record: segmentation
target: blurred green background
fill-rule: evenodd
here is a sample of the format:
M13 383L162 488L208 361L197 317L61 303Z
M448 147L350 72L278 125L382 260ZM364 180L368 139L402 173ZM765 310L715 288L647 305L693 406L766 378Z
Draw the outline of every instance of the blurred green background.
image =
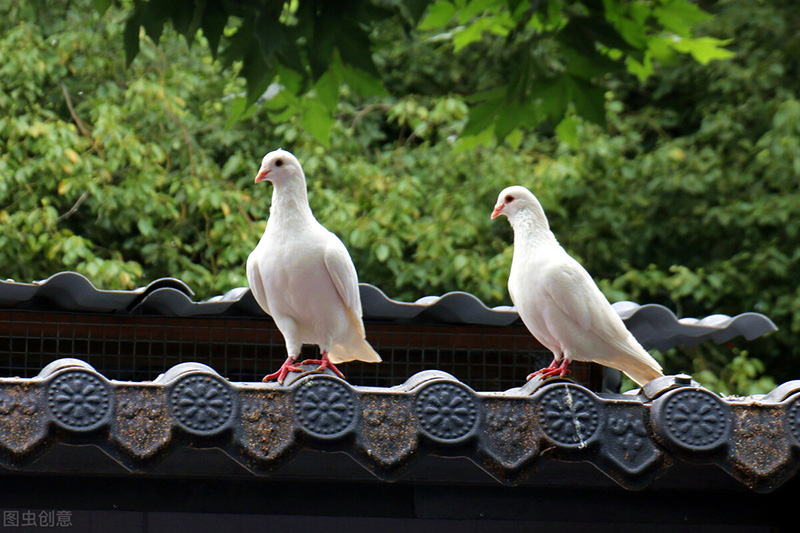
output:
M305 166L313 213L348 246L362 280L403 301L463 289L481 298L487 305L509 304L506 283L512 255L512 231L505 221L489 221L496 194L507 185L522 184L540 198L560 243L588 269L610 300L663 304L683 318L751 311L767 314L780 330L754 342L737 340L656 354L668 373L688 372L709 387L723 393L751 395L800 376L800 11L793 1L726 0L702 4L714 17L699 17L693 35L721 38L730 55L719 59L688 53L654 58L651 73L629 62L592 80L594 108L566 99L555 114L544 97L515 110L503 132L502 115L492 125L479 117L481 92L498 80L508 82L515 57L502 56L512 44L511 34L486 29L466 44L448 38L446 28L469 29L453 17L423 22L418 29L400 11L368 27L376 76L347 78L327 98L333 113L319 107L324 88L319 84L286 89L290 74L282 73L283 90L245 71L247 62L214 55L202 33L185 38L168 23L155 44L142 30L138 54L127 67L125 27L137 2L37 1L0 4L0 276L27 282L72 269L89 277L100 289L130 289L168 275L188 282L201 300L245 284L245 260L262 234L270 208L271 186L252 184L263 154L279 147L293 151ZM530 53L555 62L559 49L545 39ZM234 45L242 20L228 19L222 34ZM543 109L534 124L513 115L535 108ZM268 86L273 92L249 107L259 92Z

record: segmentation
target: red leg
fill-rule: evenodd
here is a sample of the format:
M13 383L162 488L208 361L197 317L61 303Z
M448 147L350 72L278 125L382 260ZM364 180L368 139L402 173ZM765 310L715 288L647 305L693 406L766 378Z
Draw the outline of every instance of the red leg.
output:
M294 364L294 360L290 355L279 369L279 370L271 374L266 375L262 380L262 382L266 382L277 379L279 384L283 384L284 381L289 372L302 372L303 369Z
M329 360L327 351L323 351L321 359L317 360L312 359L303 361L301 365L311 364L315 364L319 365L318 371L322 371L328 368L332 370L336 375L343 379L344 379L344 376L340 370Z
M549 377L556 376L564 377L570 374L571 372L568 368L569 362L565 356L559 364L555 358L548 367L539 370L530 374L527 378L527 381L538 375L541 379L545 379Z
M558 367L558 360L554 357L552 361L548 367L539 370L532 373L527 376L526 380L529 380L540 374L544 373L544 372L552 370Z

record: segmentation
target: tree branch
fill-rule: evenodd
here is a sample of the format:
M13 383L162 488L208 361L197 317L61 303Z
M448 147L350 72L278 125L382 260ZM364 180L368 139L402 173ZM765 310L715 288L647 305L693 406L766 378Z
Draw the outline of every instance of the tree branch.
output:
M67 88L63 81L60 83L62 90L62 92L65 98L66 103L70 113L74 121L81 132L84 136L93 141L93 138L90 132L78 115L76 113L72 103L71 97Z
M392 106L388 104L372 104L366 106L357 112L351 125L351 130L354 131L359 121L367 114L373 111L378 110L386 110L391 109Z
M70 94L64 82L62 80L60 83L67 107L73 120L83 135L90 141L100 156L104 159L103 152L96 142L91 133L84 123L77 114L73 106Z
M62 214L56 219L55 223L57 224L65 220L73 215L80 207L89 195L89 190L85 190L81 195L72 207L66 212Z

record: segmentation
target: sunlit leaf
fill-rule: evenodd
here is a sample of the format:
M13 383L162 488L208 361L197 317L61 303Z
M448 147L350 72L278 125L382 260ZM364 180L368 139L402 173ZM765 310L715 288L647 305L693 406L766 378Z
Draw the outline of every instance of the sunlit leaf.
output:
M429 6L426 16L425 16L418 25L418 28L422 30L429 30L440 29L446 26L456 14L456 6L448 0L439 0Z
M678 40L672 45L676 50L691 54L699 63L704 65L713 60L726 59L734 56L735 53L725 48L733 40L724 40L708 37L703 37L699 38L685 39Z
M560 139L574 148L578 148L577 127L577 123L573 117L564 117L555 128L556 133Z
M325 146L329 146L329 132L334 120L331 112L319 99L305 98L302 102L302 114L300 120L300 125L316 139Z

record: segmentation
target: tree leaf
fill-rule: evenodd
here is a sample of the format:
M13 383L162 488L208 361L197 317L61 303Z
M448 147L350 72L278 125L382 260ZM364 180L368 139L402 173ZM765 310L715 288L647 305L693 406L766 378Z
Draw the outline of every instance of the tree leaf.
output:
M330 146L329 137L330 129L334 122L334 118L326 105L319 100L314 98L307 97L302 99L301 104L301 111L300 126L326 147Z
M530 97L541 112L555 121L562 118L567 106L570 96L571 91L568 82L568 76L563 75L552 78L544 79L540 79L536 81L530 93Z
M498 140L502 140L513 130L519 126L524 116L522 106L517 102L506 102L505 105L501 106L494 122L495 128L494 127L495 134Z
M699 22L709 19L710 15L693 3L686 0L663 0L653 10L653 14L661 25L665 28L681 36L690 37L692 27Z
M572 117L564 117L556 127L555 132L560 139L569 145L574 148L578 148L577 127L577 122Z
M358 25L354 24L348 24L343 27L336 40L336 47L343 63L352 66L378 78L379 74L372 59L372 43L368 33Z
M571 89L570 93L576 110L580 116L603 127L606 127L605 106L605 90L582 79L578 78L571 78L570 83Z
M732 40L722 40L710 37L703 37L699 38L681 39L673 42L673 48L682 52L691 54L700 64L705 65L713 60L722 59L733 57L735 53L725 48Z
M375 256L380 262L384 262L388 259L390 254L390 250L387 245L382 243L378 245L375 249Z
M334 68L329 68L317 81L315 85L316 92L319 99L329 110L333 114L337 108L339 93L339 77Z
M347 84L353 91L363 96L388 96L389 94L380 78L352 66L346 65L341 70L343 82Z
M147 3L141 2L137 2L137 10L140 14L140 22L146 34L154 43L158 43L169 15L169 9L171 4L164 5L164 1L156 0Z
M138 54L140 49L139 36L140 27L141 25L138 11L134 11L125 23L123 34L123 42L126 60L126 66L129 66Z
M271 80L274 73L265 62L260 52L257 50L252 50L243 58L241 73L246 80L247 92L247 99L249 104L254 103L266 90Z
M96 9L100 15L104 15L114 0L93 0L94 5Z
M245 112L249 106L247 97L239 97L235 98L229 112L227 121L224 128L230 128L235 123L242 118Z
M606 55L595 50L589 55L585 55L574 49L570 48L566 48L563 52L567 61L566 70L569 74L589 80L603 76L620 69L624 66L621 62L613 60Z
M444 28L452 20L456 13L456 6L448 0L438 0L428 8L427 14L418 25L419 30L435 30Z
M559 31L557 39L565 45L572 48L585 55L589 56L596 50L595 45L599 43L609 48L622 50L627 54L636 54L640 52L621 36L614 26L606 21L588 17L574 17Z
M404 4L409 13L411 17L411 22L415 25L419 23L420 19L429 5L431 4L431 0L406 0Z
M459 139L455 150L458 152L470 151L481 145L487 146L491 145L493 138L493 126L490 126L471 135L462 135Z
M213 1L207 3L200 19L200 27L205 37L208 41L212 57L216 58L221 38L228 20L227 15L222 8L221 4Z
M506 136L505 139L506 141L513 150L517 150L521 144L524 137L523 131L520 129L515 129Z
M466 137L474 136L486 130L493 124L498 112L501 107L501 98L495 97L472 107L469 111L468 121L463 130L462 134Z

